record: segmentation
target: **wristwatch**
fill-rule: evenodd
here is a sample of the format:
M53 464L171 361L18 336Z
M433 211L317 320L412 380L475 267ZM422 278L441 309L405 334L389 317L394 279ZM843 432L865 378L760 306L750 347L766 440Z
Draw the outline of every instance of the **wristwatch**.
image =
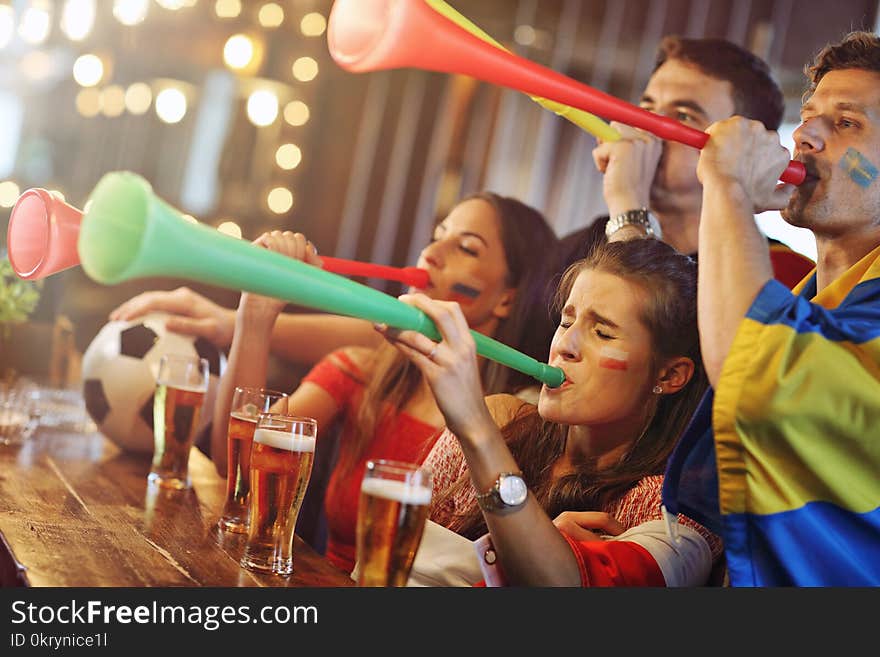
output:
M517 508L524 504L528 495L528 490L520 472L506 472L500 474L494 484L487 492L476 494L476 500L483 511L493 512Z
M609 238L618 230L626 225L636 225L642 227L645 231L647 237L652 237L658 239L662 239L662 231L658 221L654 215L646 208L639 208L641 209L629 210L609 219L605 228L606 237Z

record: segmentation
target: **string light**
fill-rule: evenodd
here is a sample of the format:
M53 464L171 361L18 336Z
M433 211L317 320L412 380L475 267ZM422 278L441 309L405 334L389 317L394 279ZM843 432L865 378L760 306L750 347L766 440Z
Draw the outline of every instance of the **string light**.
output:
M134 26L144 21L148 12L149 0L114 0L113 13L117 20L124 25L129 26Z
M125 91L120 85L110 85L105 88L102 93L101 103L103 112L107 117L118 117L124 113L126 105L125 100Z
M226 41L223 52L224 60L229 67L235 69L245 69L251 62L254 55L254 45L252 40L247 36L243 34L237 34L232 36Z
M81 89L76 97L75 102L78 113L86 118L91 118L100 113L102 98L101 93L93 87Z
M240 15L242 8L240 0L218 0L215 2L214 11L218 18L235 18Z
M125 105L128 111L134 115L141 115L147 112L152 102L152 92L149 85L139 82L129 86L125 93Z
M0 207L9 208L13 207L20 194L20 187L13 181L4 181L0 183Z
M95 17L95 0L67 0L64 6L61 19L60 26L62 30L69 39L73 41L82 41L90 34L94 25Z
M76 59L73 66L73 75L74 79L80 86L89 87L97 85L103 77L104 73L104 66L102 60L97 55L91 54L84 54Z
M155 107L157 115L163 122L171 124L181 121L185 115L187 110L187 103L185 95L180 90L173 88L166 88L159 92L155 101Z
M312 57L300 57L295 60L292 67L293 76L298 80L302 82L307 82L312 80L318 75L318 64Z
M276 162L280 168L287 170L295 169L300 164L302 157L302 153L300 148L294 144L288 143L279 147L276 152Z
M276 214L283 214L289 211L293 205L293 195L291 191L283 187L275 187L269 193L267 199L267 203L270 210Z
M18 30L19 34L24 41L33 45L38 45L43 43L48 37L51 24L49 6L43 2L35 2L25 10L21 18Z
M217 228L218 232L240 239L242 236L242 231L240 226L233 221L225 221L220 223Z
M261 25L266 28L275 28L281 25L284 20L284 11L282 7L275 2L263 5L258 12L258 19Z
M315 12L306 14L301 20L300 25L300 31L304 36L313 37L321 36L326 29L326 20L322 14Z
M250 95L247 102L247 113L248 117L253 124L261 127L270 125L274 122L278 115L279 108L278 99L274 92L267 90L257 90Z
M285 121L292 126L302 126L309 120L310 112L308 107L304 102L296 100L289 103L285 106L283 114Z

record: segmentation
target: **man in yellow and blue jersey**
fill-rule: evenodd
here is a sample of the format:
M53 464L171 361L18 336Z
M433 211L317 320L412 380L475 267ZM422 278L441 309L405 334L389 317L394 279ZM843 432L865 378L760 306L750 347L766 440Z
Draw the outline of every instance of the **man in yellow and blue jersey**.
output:
M710 139L700 158L697 171L704 188L699 237L700 261L698 299L702 354L715 394L710 413L703 409L713 431L700 434L698 416L670 463L663 499L670 514L701 505L710 514L698 491L709 491L715 474L730 583L735 586L816 585L880 585L880 291L880 37L861 31L823 49L808 70L810 81L795 138L795 157L806 166L807 178L799 188L775 184L789 157L775 134L756 122L736 117L709 126ZM819 256L815 272L790 291L775 280L752 212L781 208L788 223L814 231ZM714 432L714 443L704 440Z

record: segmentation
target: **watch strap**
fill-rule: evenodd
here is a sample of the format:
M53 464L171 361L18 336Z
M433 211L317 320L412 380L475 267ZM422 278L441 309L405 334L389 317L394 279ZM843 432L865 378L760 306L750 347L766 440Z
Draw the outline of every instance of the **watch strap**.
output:
M640 208L623 212L613 217L609 218L605 228L606 237L610 238L616 231L627 225L633 225L640 226L645 232L647 237L652 237L658 239L662 239L662 231L658 221L650 211L646 208Z

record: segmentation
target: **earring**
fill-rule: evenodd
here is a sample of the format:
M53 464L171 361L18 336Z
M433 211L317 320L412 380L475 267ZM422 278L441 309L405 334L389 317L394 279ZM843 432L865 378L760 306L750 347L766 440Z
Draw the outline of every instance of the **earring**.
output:
M663 388L658 384L653 387L652 392L653 394L658 395L662 394L663 392Z

